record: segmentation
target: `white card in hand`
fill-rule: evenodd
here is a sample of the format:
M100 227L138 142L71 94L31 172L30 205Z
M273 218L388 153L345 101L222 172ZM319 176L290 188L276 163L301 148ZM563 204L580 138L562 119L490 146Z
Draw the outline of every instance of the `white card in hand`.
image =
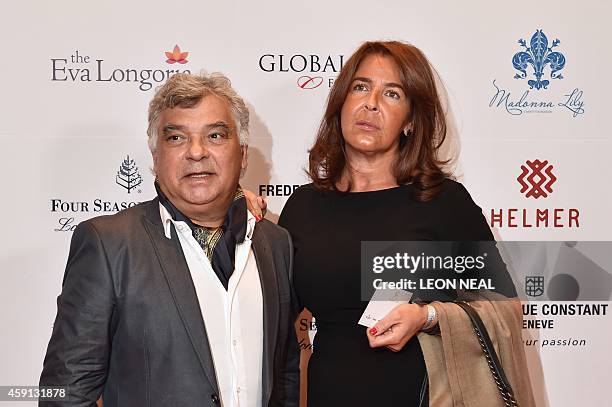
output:
M380 289L375 291L372 297L358 323L359 324L368 327L374 326L379 320L383 318L394 308L398 305L408 303L409 303L413 293L398 289L388 289L384 290Z

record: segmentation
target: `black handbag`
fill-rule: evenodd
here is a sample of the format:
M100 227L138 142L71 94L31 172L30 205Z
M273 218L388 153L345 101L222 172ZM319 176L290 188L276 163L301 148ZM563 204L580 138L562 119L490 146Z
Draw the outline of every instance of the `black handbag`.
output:
M518 407L518 404L513 393L511 386L506 376L484 324L475 309L467 302L461 301L454 302L463 309L471 320L473 327L497 387L504 402L506 407Z

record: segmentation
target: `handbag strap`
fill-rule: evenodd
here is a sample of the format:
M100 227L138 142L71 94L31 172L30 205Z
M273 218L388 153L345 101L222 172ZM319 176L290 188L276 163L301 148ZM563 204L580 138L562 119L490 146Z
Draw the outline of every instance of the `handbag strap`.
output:
M512 388L504 372L486 328L478 313L474 310L470 304L464 301L459 301L455 303L464 310L470 319L477 337L480 344L496 385L504 402L506 407L518 407Z

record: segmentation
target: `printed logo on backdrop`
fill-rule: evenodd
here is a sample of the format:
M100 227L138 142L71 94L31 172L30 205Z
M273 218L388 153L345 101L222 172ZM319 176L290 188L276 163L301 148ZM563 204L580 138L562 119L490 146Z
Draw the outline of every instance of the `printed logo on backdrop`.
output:
M580 228L579 220L580 212L579 208L561 207L551 207L544 205L537 208L517 205L513 207L501 208L492 208L490 214L490 226L498 228L522 228L526 229L533 228L539 229L544 228ZM520 167L520 172L515 180L517 195L523 200L536 200L545 202L554 192L553 186L556 186L558 179L554 172L554 166L547 160L534 159L525 161Z
M189 53L190 52L181 52L180 46L176 45L175 46L172 52L165 52L165 54L167 58L166 63L171 64L177 63L182 64L184 64L188 62L187 57Z
M67 198L54 198L50 199L51 209L51 213L60 216L55 223L54 231L59 232L73 232L79 222L88 218L101 215L111 214L136 205L141 202L127 199L128 195L140 194L142 190L137 188L142 184L143 180L135 161L128 155L119 163L119 170L116 171L114 179L116 187L124 191L126 195L126 200L120 201L106 199L99 197L86 201L78 201ZM112 174L109 174L109 182L100 182L101 186L105 184L110 185Z
M572 330L571 326L578 320L592 320L596 331L602 324L602 317L608 316L609 302L612 295L612 269L601 265L601 259L605 258L612 248L611 242L607 241L526 241L521 242L503 242L498 246L504 252L504 256L516 276L524 275L524 292L526 301L522 303L523 317L523 330L537 330L538 334L532 339L524 339L524 345L546 349L574 347L586 348L590 345L592 338L588 333L589 329Z
M264 196L289 196L301 186L298 184L259 184L258 189L259 195Z
M541 297L544 293L544 276L526 276L525 279L525 292L527 296L534 297Z
M298 338L300 349L304 351L312 351L314 348L313 344L317 329L315 320L312 316L311 318L300 318L299 323L299 333Z
M521 166L522 173L518 176L517 180L521 186L520 192L524 194L527 198L532 197L536 199L542 197L546 198L549 194L553 192L552 185L556 182L557 178L552 172L553 166L546 161L535 160L533 161L526 161L526 164Z
M538 30L532 36L529 48L523 38L517 42L526 50L515 53L512 61L514 68L519 71L514 78L523 80L528 77L527 69L532 68L535 79L529 79L527 82L530 89L547 89L550 81L543 78L545 69L549 66L551 79L563 79L563 76L559 73L565 66L565 58L563 54L552 50L559 45L560 41L556 39L552 42L551 47L548 47L548 40L542 30Z
M151 51L151 64L143 66L121 66L121 62L114 59L104 58L86 51L77 49L70 55L51 59L51 81L69 84L95 83L100 85L119 84L131 85L142 91L149 91L156 85L164 82L171 76L177 73L190 73L190 69L181 69L177 67L169 69L168 65L184 65L188 63L187 58L190 52L183 52L179 45L175 45L172 51Z
M127 190L128 194L135 188L139 186L142 182L142 178L139 173L138 168L134 160L129 158L129 154L123 161L116 176L116 183ZM138 190L139 194L142 190Z
M319 87L323 82L324 81L323 77L319 76L311 76L303 75L305 76L301 76L297 79L297 83L300 88L305 89L314 89Z
M338 73L342 67L344 62L344 55L336 54L300 54L302 53L288 54L266 53L260 56L258 62L259 69L264 72L277 75L281 78L292 78L296 86L301 89L306 91L321 88L330 89Z
M503 110L512 115L521 115L525 113L549 113L564 112L576 117L584 113L583 91L575 85L575 79L566 79L562 72L566 65L566 51L561 49L561 41L556 38L551 42L542 29L538 29L532 35L528 43L523 37L518 40L519 47L514 52L511 62L514 73L513 80L506 78L500 80L493 79L492 84L494 88L492 97L489 103L489 107Z

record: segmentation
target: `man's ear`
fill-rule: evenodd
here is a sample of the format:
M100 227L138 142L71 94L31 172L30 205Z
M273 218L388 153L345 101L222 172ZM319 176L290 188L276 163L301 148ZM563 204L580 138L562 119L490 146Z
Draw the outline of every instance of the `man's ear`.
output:
M157 173L156 169L157 161L157 150L151 152L152 156L152 159L153 163L151 168L153 173L156 175Z
M246 169L248 164L248 145L245 145L241 146L241 155L242 153L241 166L242 171L243 173Z

